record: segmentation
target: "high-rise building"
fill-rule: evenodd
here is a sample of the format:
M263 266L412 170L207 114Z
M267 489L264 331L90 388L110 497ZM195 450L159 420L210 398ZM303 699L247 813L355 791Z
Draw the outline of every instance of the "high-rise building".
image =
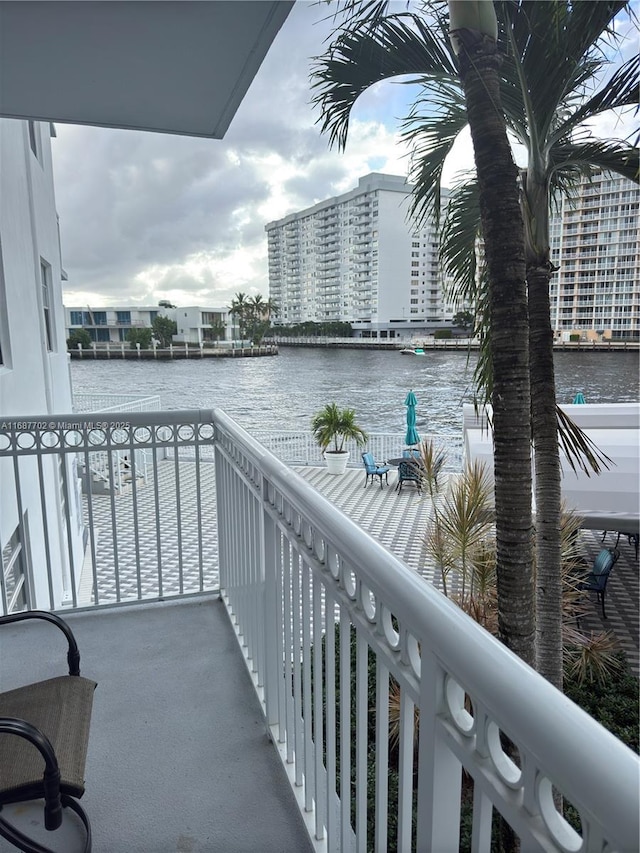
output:
M564 198L551 223L551 258L558 271L552 278L550 290L552 326L560 336L578 333L588 338L636 339L640 337L640 220L639 213L640 189L636 183L613 174L599 173L590 178L583 178L571 198Z
M270 298L280 307L276 323L287 325L305 322L349 321L358 336L397 337L412 331L421 332L449 325L456 308L444 301L435 228L430 222L420 229L412 225L409 216L409 201L412 188L403 177L373 173L361 178L355 189L279 220L267 224Z
M409 218L409 199L412 187L403 177L373 173L360 179L357 188L267 225L270 297L281 308L276 322L286 325L311 321L349 321L357 336L392 337L428 333L450 324L457 310L466 307L448 301L444 278L438 259L438 239L434 224L428 221L418 229ZM559 337L577 333L587 338L637 339L640 335L640 188L633 182L615 175L601 173L581 180L571 198L564 198L551 221L551 260L558 270L550 282L551 323ZM449 194L443 190L443 205Z

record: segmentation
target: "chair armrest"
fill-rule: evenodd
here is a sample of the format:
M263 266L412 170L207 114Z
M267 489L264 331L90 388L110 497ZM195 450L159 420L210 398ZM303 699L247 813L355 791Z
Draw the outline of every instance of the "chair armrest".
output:
M69 668L69 675L76 676L80 676L80 655L76 640L71 629L63 619L55 614L45 611L34 610L10 614L4 616L0 616L0 625L32 619L40 619L51 623L60 629L64 634L68 643L68 647L67 660Z
M34 726L28 722L20 719L8 717L0 717L0 733L13 734L25 739L39 750L45 762L45 767L43 779L45 803L44 807L45 827L49 831L58 829L62 822L62 810L60 794L60 772L54 750L48 738L44 735Z

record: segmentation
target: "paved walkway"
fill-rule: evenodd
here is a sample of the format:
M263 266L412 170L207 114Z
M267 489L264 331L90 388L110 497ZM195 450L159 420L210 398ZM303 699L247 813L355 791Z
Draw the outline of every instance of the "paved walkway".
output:
M217 540L214 467L212 463L201 463L201 503L199 509L195 500L195 463L182 461L179 467L179 489L176 485L174 462L159 462L157 493L152 478L137 491L138 549L136 545L132 492L127 493L114 500L114 507L118 534L115 550L111 533L112 509L110 497L93 497L93 515L97 538L98 591L100 603L117 600L116 576L121 598L151 597L158 596L159 562L162 567L162 595L215 589L219 584L217 557ZM341 477L330 475L325 468L308 466L295 469L336 506L428 581L441 589L441 578L433 560L427 552L423 539L433 512L433 503L427 494L420 496L412 486L405 486L400 494L394 491L396 472L390 471L389 483L381 489L376 481L364 488L364 470L350 469ZM620 558L611 575L607 588L606 605L607 619L603 620L594 595L593 602L581 624L584 631L612 630L636 674L640 676L638 619L639 607L638 563L634 549L624 536L619 541ZM591 565L601 547L615 545L615 534L610 534L603 545L599 531L581 531L580 539L586 563ZM89 550L81 587L81 603L89 604L92 598ZM198 547L197 533L199 520L203 538L202 553ZM182 522L179 527L176 510L179 499ZM178 546L179 538L183 544L181 560ZM160 547L156 543L156 532L160 530Z

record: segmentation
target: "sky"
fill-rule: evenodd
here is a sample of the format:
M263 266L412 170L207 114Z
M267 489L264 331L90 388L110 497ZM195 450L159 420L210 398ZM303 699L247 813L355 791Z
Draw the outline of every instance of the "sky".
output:
M344 152L330 148L328 138L319 132L319 109L312 107L309 77L312 57L323 54L332 24L324 7L298 0L275 40L222 141L160 134L56 124L57 138L52 140L56 200L60 221L63 265L69 278L64 284L65 306L155 305L164 298L180 306L227 307L237 292L268 295L266 223L356 187L359 177L374 171L406 176L409 156L399 137L399 121L418 88L391 82L378 84L359 99L351 118L348 142ZM473 162L470 138L465 134L457 143L445 168L445 185ZM617 136L623 134L611 124L597 130Z

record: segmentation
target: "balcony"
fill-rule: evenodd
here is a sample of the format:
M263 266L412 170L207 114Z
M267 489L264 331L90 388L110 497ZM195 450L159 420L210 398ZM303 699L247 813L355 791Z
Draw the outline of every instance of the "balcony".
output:
M223 603L215 596L173 602L65 614L80 645L82 674L97 681L83 803L92 822L94 853L187 851L191 850L307 852L313 850L283 766L270 740L269 732ZM25 672L34 680L65 672L65 645L48 625L25 624L2 628L2 689L24 684ZM54 673L43 665L42 649L49 647L56 666ZM76 853L74 833L69 829L70 841L64 853ZM52 840L43 832L43 843ZM40 820L40 806L33 816Z
M312 850L300 835L306 825L316 850L458 851L464 775L473 779L473 851L489 851L492 813L497 808L520 836L523 851L628 851L637 846L638 758L473 622L423 578L219 410L32 417L0 425L0 474L9 496L2 512L28 509L34 576L26 578L27 594L37 605L66 612L78 632L85 674L98 680L85 801L94 823L94 850ZM30 639L15 626L14 653L3 650L3 665L22 678ZM565 825L554 806L554 787L579 810L583 837ZM389 695L400 689L398 747L389 748ZM107 454L106 482L95 492L92 454ZM111 484L118 467L127 470L128 486L119 495ZM518 764L503 752L501 732L518 747ZM395 494L377 490L381 506L397 507ZM409 541L414 528L408 515L396 530ZM89 534L79 553L73 545L82 526Z

